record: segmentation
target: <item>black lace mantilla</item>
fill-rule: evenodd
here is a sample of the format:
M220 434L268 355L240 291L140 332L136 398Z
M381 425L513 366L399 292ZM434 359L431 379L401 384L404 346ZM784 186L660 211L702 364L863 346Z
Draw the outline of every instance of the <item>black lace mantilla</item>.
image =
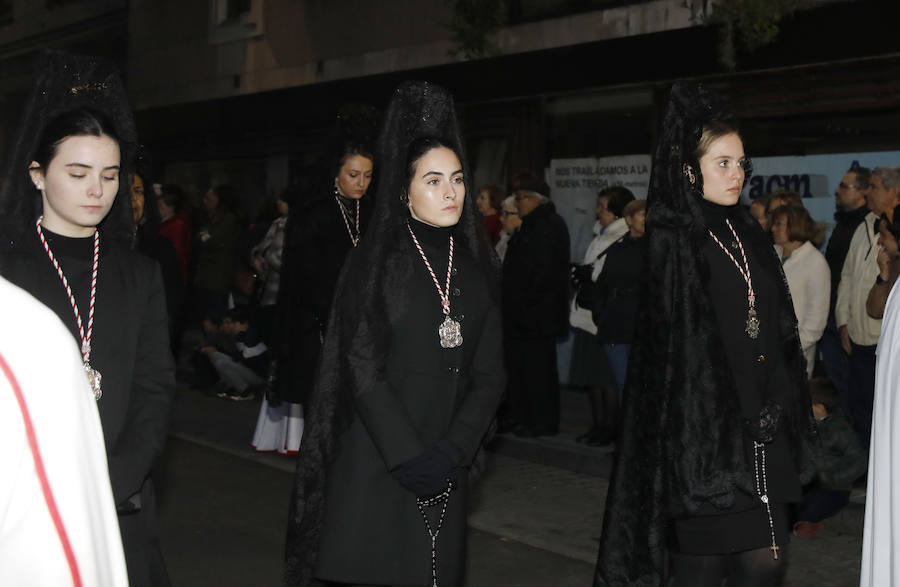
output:
M769 398L760 411L759 418L755 421L746 417L742 422L744 431L748 438L758 443L767 444L773 442L777 433L782 416L783 408L779 403Z
M791 381L790 405L765 404L758 423L744 425L735 383L721 339L706 285L710 270L701 250L709 236L696 193L702 194L702 179L695 153L705 123L732 118L717 95L699 85L679 82L673 86L654 155L648 199L645 304L634 340L624 396L622 427L608 493L594 586L666 585L669 525L673 517L692 513L705 503L722 508L732 505L737 491L754 492L752 469L745 454L749 436L767 443L779 429L789 435L799 471L808 463L808 443L812 429L809 398L805 388L805 367L785 279L778 279L779 299L778 337ZM733 218L736 230L747 235L749 244L762 250L771 249L758 225L743 210ZM762 270L783 276L778 258L773 254L760 259ZM694 184L685 171L686 165L693 169Z
M133 170L133 160L137 147L137 134L129 102L115 65L108 59L45 49L39 52L33 65L34 77L14 141L10 146L4 172L7 179L0 193L0 217L4 241L13 241L33 232L34 221L40 215L42 203L40 194L34 189L28 170L39 140L49 122L61 114L79 109L89 109L100 113L108 119L118 136L121 156L119 190L111 210L100 226L102 236L130 245L133 234L129 178Z

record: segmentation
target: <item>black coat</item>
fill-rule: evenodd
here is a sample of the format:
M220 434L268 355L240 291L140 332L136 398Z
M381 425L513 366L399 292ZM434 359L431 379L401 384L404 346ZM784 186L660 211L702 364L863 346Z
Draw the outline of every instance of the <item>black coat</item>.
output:
M454 267L459 269L451 281L451 314L461 323L463 344L456 348L441 348L437 330L444 317L435 285L411 243L402 254L409 258L402 264L410 270L404 289L391 296L390 339L386 369L375 380L362 382L355 394L355 416L349 428L338 438L334 460L327 472L325 507L315 574L318 578L347 583L414 585L430 584L430 542L413 494L397 482L389 471L423 452L437 442L446 438L461 448L465 458L457 465L467 467L473 460L498 403L504 382L499 308L491 301L487 285L473 258L459 246L455 252ZM459 474L459 487L451 496L437 546L438 581L441 586L459 584L464 560L468 486L465 472ZM423 240L422 244L437 275L446 275L447 248L437 249ZM378 351L364 344L352 352L351 361L365 370Z
M325 331L336 283L347 254L353 247L339 208L332 196L316 199L306 207L292 214L287 224L276 313L276 356L278 360L276 390L282 400L297 403L305 403L312 386L321 349L321 338ZM371 198L365 197L360 200L360 229L363 233L369 221L371 210Z
M602 343L631 343L634 336L635 327L640 307L640 296L644 275L644 264L647 248L645 238L634 238L626 234L621 241L612 244L606 252L606 258L597 282L598 295L592 313L594 321L598 329L596 340Z
M503 324L506 337L522 339L563 336L568 330L568 291L570 248L569 235L564 221L556 212L552 201L540 205L524 217L520 228L510 240L503 265Z
M840 281L842 269L849 249L851 240L859 224L863 222L868 212L868 207L864 205L855 210L849 211L837 210L834 215L835 225L829 238L825 253L831 274L831 305L832 311L836 303L838 286Z
M119 516L131 586L166 584L161 580L150 580L164 574L156 545L154 488L150 476L151 469L164 446L175 385L173 361L169 349L165 294L159 269L155 262L120 245L101 241L95 317L92 339L91 365L102 375L102 398L97 402L105 439L112 490L117 506L121 506L136 494L140 496L141 511ZM10 281L26 290L55 312L80 344L81 339L68 297L36 234L0 251L0 271ZM85 326L87 321L91 261L81 253L90 251L91 243L77 242L75 249L44 231L73 288Z
M176 329L183 307L185 290L178 264L175 248L168 239L147 228L145 225L141 225L135 235L135 249L140 253L157 262L160 268L163 282L169 319L170 337L177 335Z

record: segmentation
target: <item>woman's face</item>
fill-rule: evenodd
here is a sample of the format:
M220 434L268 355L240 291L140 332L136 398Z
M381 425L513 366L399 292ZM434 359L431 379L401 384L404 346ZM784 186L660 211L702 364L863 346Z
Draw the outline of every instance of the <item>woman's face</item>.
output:
M175 211L174 207L167 204L163 198L159 198L155 201L157 202L157 206L161 220L165 220L174 215Z
M43 170L36 161L31 164L31 177L37 188L42 191L43 215L43 226L49 230L65 236L76 237L90 236L112 207L119 187L120 153L118 143L107 135L97 136L69 136L58 143L56 153Z
M898 246L898 240L894 236L887 228L887 223L882 220L879 226L879 232L878 243L886 252L892 256L897 256L900 251L900 246Z
M608 209L609 197L600 197L597 201L596 217L602 226L607 226L616 220L615 215Z
M774 244L783 245L790 242L788 221L785 216L782 215L773 221L771 228Z
M729 206L737 203L740 197L745 174L743 166L745 157L742 141L737 134L732 133L718 138L711 143L709 149L700 159L700 167L703 180L704 193L703 198L717 204Z
M766 206L757 200L751 204L749 211L751 215L760 225L764 231L767 230L768 226L767 221Z
M485 216L488 216L496 213L496 210L492 206L489 193L486 189L480 190L476 200L476 204L480 213Z
M365 193L371 181L373 172L373 164L372 160L365 156L356 154L348 156L341 167L335 179L335 185L342 196L353 199L360 199Z
M133 220L136 225L143 217L144 213L145 200L144 185L142 177L136 174L132 176L132 180L130 193L133 212Z
M219 205L219 197L213 189L209 189L203 197L202 202L204 208L206 212L210 215L214 214L217 210Z
M639 210L632 215L626 217L626 222L629 227L631 236L637 238L642 237L645 232L646 210Z
M463 172L459 160L453 151L445 147L436 147L426 152L416 163L415 170L408 189L410 211L413 218L433 226L444 227L456 225L461 215L465 198L465 188Z
M278 215L283 217L288 216L289 212L289 205L285 200L278 199L276 202L276 207Z

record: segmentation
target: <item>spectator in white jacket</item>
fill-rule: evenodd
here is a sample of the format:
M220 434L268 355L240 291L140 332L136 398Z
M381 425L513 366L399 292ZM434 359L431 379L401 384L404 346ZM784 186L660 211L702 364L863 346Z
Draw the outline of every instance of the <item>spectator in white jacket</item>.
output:
M577 441L593 446L600 446L608 435L604 428L604 398L615 393L615 381L601 345L596 342L597 328L594 323L591 308L581 308L573 298L570 313L570 323L574 328L572 352L568 382L571 386L586 389L590 401L593 423L591 428L577 437ZM630 231L623 214L626 205L635 199L631 191L621 185L602 189L598 194L595 231L597 235L590 244L585 255L583 264L575 269L579 280L596 282L604 264L606 251L611 245L620 240Z
M841 275L835 312L835 316L842 345L849 358L847 406L861 440L868 449L870 438L875 372L875 351L881 328L881 320L871 318L866 311L866 301L870 290L880 272L877 262L878 251L877 240L877 221L880 215L900 204L900 167L880 167L873 170L866 198L869 212L854 233Z
M816 346L825 329L830 305L830 269L824 257L810 241L814 231L814 223L806 208L795 206L783 206L775 209L771 215L773 239L782 261L798 323L799 336L807 367L807 375L811 377L815 360Z

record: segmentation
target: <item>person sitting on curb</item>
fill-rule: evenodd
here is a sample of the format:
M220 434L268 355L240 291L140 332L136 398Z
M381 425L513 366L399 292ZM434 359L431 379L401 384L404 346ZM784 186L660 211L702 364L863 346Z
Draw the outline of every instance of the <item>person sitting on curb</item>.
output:
M846 506L849 500L853 482L865 473L867 466L867 458L862 446L847 417L838 408L837 390L827 378L818 377L810 380L809 385L813 412L817 422L820 444L814 447L813 460L815 467L815 477L804 489L804 497L797 511L797 520L793 528L793 535L802 538L816 538L824 528L823 519L833 516Z
M231 356L213 346L205 346L199 349L208 356L220 379L217 385L216 395L235 401L243 401L252 399L260 393L264 385L268 366L268 348L259 337L246 308L235 308L226 313L221 325L222 333L234 339L234 352Z

